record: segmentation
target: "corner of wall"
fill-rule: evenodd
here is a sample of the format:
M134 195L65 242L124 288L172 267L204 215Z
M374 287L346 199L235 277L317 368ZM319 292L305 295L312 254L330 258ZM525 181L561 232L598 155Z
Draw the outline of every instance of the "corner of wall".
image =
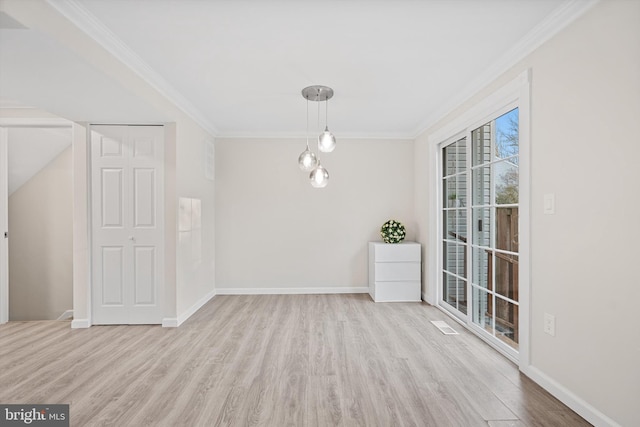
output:
M170 327L172 328L177 327L179 326L178 319L176 318L163 318L162 321L162 327Z
M72 128L73 183L73 311L76 318L72 322L71 328L82 328L91 326L90 254L89 249L89 233L88 178L88 123L73 123Z
M582 399L539 369L531 365L520 367L521 372L545 389L574 411L584 418L590 423L596 426L621 427L622 426Z
M163 319L163 326L168 327L177 326L177 285L176 276L177 240L177 217L178 207L177 186L176 163L176 123L166 123L165 126L165 312L167 323Z
M71 328L74 329L79 329L88 328L92 325L89 319L73 319L71 323Z
M211 291L199 300L193 305L188 309L182 313L178 315L175 326L179 326L182 324L192 316L210 300L216 295L215 291ZM165 326L164 321L163 322L163 326Z

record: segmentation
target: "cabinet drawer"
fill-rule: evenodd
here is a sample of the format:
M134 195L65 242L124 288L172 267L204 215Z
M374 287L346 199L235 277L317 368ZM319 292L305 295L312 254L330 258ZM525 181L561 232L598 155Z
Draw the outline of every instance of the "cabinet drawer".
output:
M375 282L374 285L370 291L370 295L375 302L398 302L421 301L421 285L419 281L404 281L400 282Z
M376 282L381 281L407 281L420 280L420 263L414 262L391 262L387 263L375 263L374 269L375 279Z
M374 262L420 262L420 245L416 243L408 243L390 244L374 243Z

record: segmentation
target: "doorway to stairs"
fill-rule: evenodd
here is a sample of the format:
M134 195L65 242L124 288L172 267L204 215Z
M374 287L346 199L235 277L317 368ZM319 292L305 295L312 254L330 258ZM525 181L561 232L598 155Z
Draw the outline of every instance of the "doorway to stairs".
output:
M1 321L21 321L66 319L72 317L73 301L73 254L72 243L73 217L71 135L71 125L61 120L55 123L39 123L35 120L31 123L7 124L3 122L0 162L0 222L2 230L2 239L0 243Z

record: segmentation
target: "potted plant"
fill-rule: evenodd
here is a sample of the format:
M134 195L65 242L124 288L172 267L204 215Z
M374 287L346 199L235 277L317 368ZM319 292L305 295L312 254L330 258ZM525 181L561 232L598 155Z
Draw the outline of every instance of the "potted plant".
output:
M394 220L389 220L383 224L380 231L382 238L385 243L399 243L405 238L406 234L405 228L403 224L398 221Z

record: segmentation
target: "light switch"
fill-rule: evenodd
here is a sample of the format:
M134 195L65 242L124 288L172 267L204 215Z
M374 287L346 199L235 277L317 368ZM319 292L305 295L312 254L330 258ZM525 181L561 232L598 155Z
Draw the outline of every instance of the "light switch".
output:
M553 214L555 214L555 194L551 193L547 193L549 194L544 194L544 214L548 215Z
M552 336L555 336L555 316L552 315L548 313L544 313L544 332Z

